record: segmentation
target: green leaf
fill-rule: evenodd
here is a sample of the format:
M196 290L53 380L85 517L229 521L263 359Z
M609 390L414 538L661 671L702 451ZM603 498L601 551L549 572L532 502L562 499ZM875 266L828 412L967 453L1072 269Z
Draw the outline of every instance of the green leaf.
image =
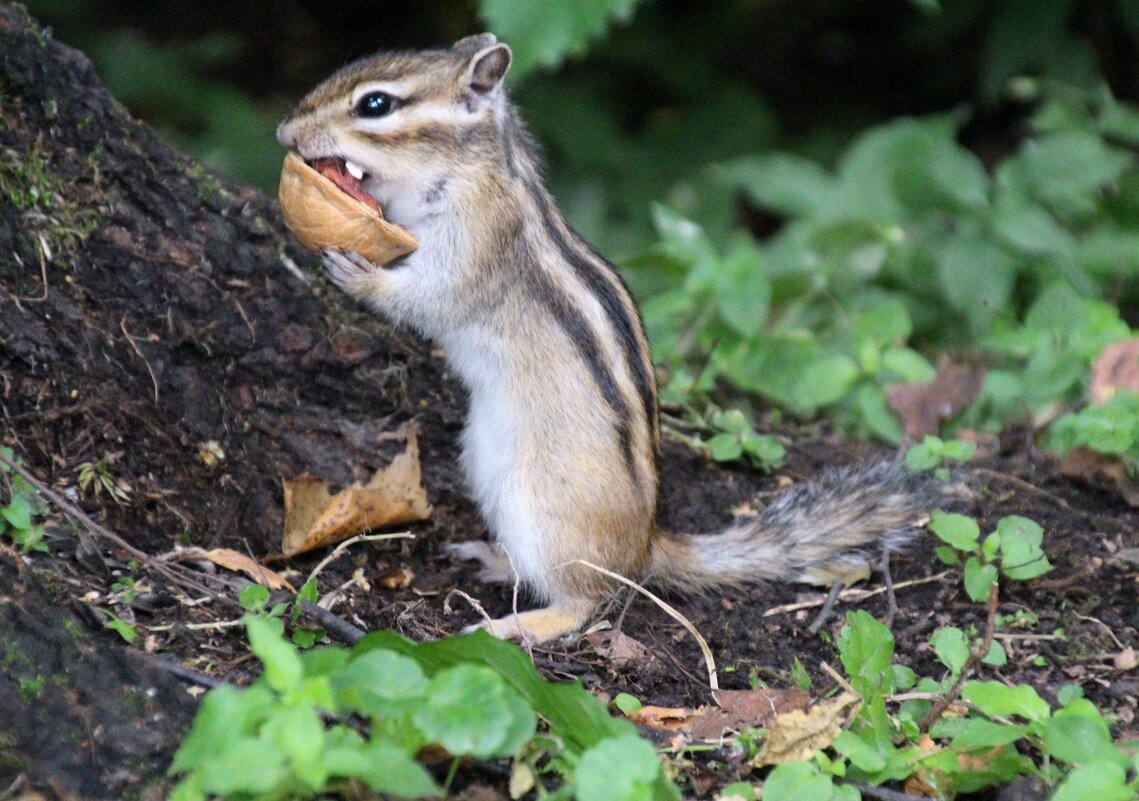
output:
M954 627L945 627L937 630L931 638L931 643L939 659L955 675L960 672L969 656L969 643L963 632L959 629Z
M1050 712L1047 702L1040 698L1032 687L1025 685L1010 687L995 681L969 681L962 687L962 697L985 713L995 717L1021 716L1031 721L1046 719Z
M990 644L989 652L981 658L981 662L987 665L999 667L1006 665L1008 660L1006 651L1000 641L994 639Z
M0 513L8 522L11 526L19 531L30 529L32 525L31 517L33 510L30 502L24 495L14 495L8 505L0 509Z
M1087 801L1091 799L1098 801L1133 801L1135 797L1133 789L1127 786L1125 772L1121 767L1112 763L1097 763L1078 767L1065 778L1052 796L1051 801Z
M873 742L869 742L853 732L848 730L840 733L833 743L835 750L850 760L851 764L868 773L876 773L886 767L886 758L881 752L877 744Z
M255 583L251 583L243 588L239 594L239 602L243 608L248 612L255 612L265 607L268 603L270 599L270 594L267 588L262 585Z
M661 772L661 765L654 748L646 741L636 736L624 736L602 741L585 751L574 771L575 794L578 801L647 801L652 798L652 786Z
M1079 707L1072 706L1059 710L1047 723L1043 733L1043 740L1046 751L1054 757L1070 764L1077 765L1110 762L1126 768L1129 759L1113 742L1107 725L1093 705L1081 699L1094 715L1080 714Z
M997 533L1001 539L1001 569L1004 574L1016 580L1029 580L1050 571L1053 567L1040 548L1043 538L1043 530L1035 521L1019 516L1007 516L998 523Z
M928 435L921 442L908 448L904 458L904 463L907 468L916 471L923 471L932 469L940 464L944 443L940 438Z
M625 692L621 692L616 695L613 700L613 704L622 712L628 714L634 713L642 708L642 702L634 696Z
M337 698L342 708L354 710L369 716L381 718L409 710L411 702L419 702L427 692L428 680L420 666L415 660L404 655L383 649L377 649L354 655L332 679Z
M905 347L889 347L884 352L882 358L882 367L895 375L900 381L909 382L923 382L932 380L936 374L936 370L928 360L912 349Z
M771 771L763 785L763 801L828 801L832 798L833 783L830 777L822 774L813 763L802 761L793 761L778 765Z
M986 749L1005 745L1015 742L1025 736L1029 729L1025 726L996 722L974 717L965 719L955 733L952 740L952 748L960 750L968 750L982 748Z
M508 0L478 0L479 15L489 28L512 47L514 55L514 75L519 78L536 67L555 65L568 55L581 55L590 41L601 36L613 20L626 22L631 17L638 0L578 0L574 2L560 2L556 0L534 0L525 4Z
M959 552L950 546L946 545L935 547L935 553L939 560L948 565L954 566L960 563Z
M352 653L357 654L376 649L390 650L412 657L429 677L453 665L470 663L487 665L513 686L536 712L549 724L551 733L563 740L571 752L578 753L603 739L637 731L629 721L610 716L603 704L583 690L580 684L556 683L547 681L538 674L529 656L516 645L495 638L483 631L478 631L473 634L424 643L414 643L391 632L373 632L353 646Z
M979 234L975 237L955 237L944 243L938 251L936 264L938 280L945 297L952 306L966 315L975 330L982 330L1008 303L1016 275L1016 265L1012 258L992 242Z
M246 615L245 621L251 650L264 664L264 678L273 689L282 692L295 688L299 683L303 675L302 663L296 649L279 635L269 623L259 618Z
M967 593L972 600L978 603L986 603L990 596L992 587L999 577L995 565L983 562L977 556L971 556L966 561L963 572L963 582Z
M374 738L367 744L358 748L340 747L329 749L324 756L324 761L330 775L358 779L375 791L404 798L442 797L442 791L423 767L410 756L389 743Z
M892 676L889 670L894 650L894 638L889 629L863 610L848 612L845 625L840 631L838 643L841 660L854 688L865 697L869 697L881 691L889 690L888 684Z
M261 736L274 744L279 751L292 763L293 770L314 765L320 758L324 749L324 726L315 709L309 706L300 705L293 707L282 707L271 717L265 723ZM327 775L322 771L313 776L312 784L314 789L322 785Z
M283 754L270 743L260 739L242 738L228 744L226 748L216 753L209 768L200 772L202 789L208 794L224 796L236 796L240 794L267 794L286 781L288 775Z
M744 191L750 200L761 208L790 217L824 217L838 211L837 182L825 169L815 162L794 154L773 152L761 155L742 158L726 163L719 169L731 185Z
M859 367L851 357L844 354L831 354L817 359L808 365L802 374L795 390L795 403L798 408L809 414L821 407L827 406L839 400L853 387L860 375Z
M979 528L973 519L960 514L936 511L932 514L929 528L944 542L961 551L970 552L977 549L980 532Z
M721 462L733 461L740 458L743 452L743 447L738 435L730 433L722 433L712 437L705 443L710 450L714 459Z
M426 690L426 700L412 718L416 725L429 740L439 743L453 755L496 756L516 725L515 715L521 713L533 721L533 714L526 705L520 707L511 703L510 694L515 693L497 673L482 665L464 664L442 670L431 679ZM529 725L532 731L536 721Z

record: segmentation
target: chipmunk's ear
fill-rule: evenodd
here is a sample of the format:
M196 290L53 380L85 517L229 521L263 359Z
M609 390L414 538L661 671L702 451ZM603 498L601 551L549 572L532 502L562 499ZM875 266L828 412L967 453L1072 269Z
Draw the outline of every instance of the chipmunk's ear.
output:
M500 86L511 64L512 58L511 50L506 44L494 42L494 35L484 34L489 37L492 43L476 51L469 61L467 78L470 88L480 95L487 95Z

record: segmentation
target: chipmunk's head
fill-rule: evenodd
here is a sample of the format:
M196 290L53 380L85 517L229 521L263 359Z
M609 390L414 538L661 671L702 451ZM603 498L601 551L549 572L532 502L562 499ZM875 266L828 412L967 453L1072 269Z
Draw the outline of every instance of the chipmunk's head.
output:
M511 64L511 50L489 33L461 39L449 49L378 53L342 68L306 96L276 130L279 141L308 161L335 165L344 171L346 181L355 181L381 204L387 217L398 224L412 226L429 214L445 195L448 181L469 175L502 157L500 129L507 110L503 80Z

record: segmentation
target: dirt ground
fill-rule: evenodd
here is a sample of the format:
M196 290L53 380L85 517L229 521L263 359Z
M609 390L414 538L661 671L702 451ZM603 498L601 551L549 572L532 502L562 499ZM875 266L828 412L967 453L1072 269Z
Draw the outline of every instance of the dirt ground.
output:
M392 629L419 641L454 633L479 617L452 589L477 597L492 616L511 610L511 590L478 584L472 567L451 562L441 545L486 534L455 464L464 398L431 348L363 313L321 281L315 261L288 240L273 202L209 173L166 147L107 96L82 56L50 41L11 7L0 5L0 438L38 478L123 542L53 509L48 554L20 558L0 544L0 607L7 644L0 649L0 785L57 797L160 797L161 774L195 706L185 687L156 666L161 659L240 684L256 671L240 629L219 624L236 619L237 578L184 563L180 575L198 575L198 592L172 580L139 557L168 554L180 547L229 547L261 559L280 553L281 481L307 472L342 486L385 464L402 445L385 436L410 419L419 423L423 477L435 515L410 528L416 539L353 547L321 572L320 591L346 586L334 613L364 629ZM1005 436L999 452L960 473L977 495L969 511L989 531L1003 515L1022 514L1041 523L1055 571L1039 579L1002 588L999 613L1032 612L1037 622L1002 632L1010 663L982 675L1032 685L1050 701L1063 684L1078 683L1096 704L1115 715L1117 732L1135 735L1139 674L1118 656L1139 647L1139 515L1115 496L1070 483L1022 431ZM838 661L832 642L845 609L817 635L807 629L818 607L779 611L785 605L822 599L818 591L775 585L699 598L671 598L712 646L724 687L789 686L792 663L799 659L819 691L832 685L821 665ZM663 707L710 703L700 650L680 625L646 599L621 595L598 615L644 646L645 653L621 667L582 638L533 648L534 663L551 679L578 679L603 698L626 692ZM661 519L670 530L714 531L825 466L890 455L812 424L778 431L791 444L787 465L771 475L715 465L675 441L666 442ZM931 534L892 562L899 661L922 675L941 675L926 640L939 625L982 628L985 611L962 594L958 575L937 562ZM699 798L738 776L737 756L727 748L697 757L686 777ZM81 465L101 465L100 472L127 494L123 500L77 487ZM299 583L328 551L268 564ZM132 623L141 636L131 647L104 626L101 607ZM405 589L384 589L378 579L398 567L415 576ZM36 700L18 690L40 673L50 676ZM884 594L856 604L881 619L887 612ZM81 680L77 665L93 673L94 689L75 690L67 679ZM25 625L45 650L12 644ZM123 701L131 685L149 688L136 704ZM134 580L137 593L126 603L123 580Z

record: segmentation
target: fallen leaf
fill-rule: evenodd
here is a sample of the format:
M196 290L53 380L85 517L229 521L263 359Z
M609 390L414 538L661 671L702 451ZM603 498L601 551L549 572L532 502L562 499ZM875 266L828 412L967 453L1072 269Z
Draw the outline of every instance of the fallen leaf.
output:
M778 764L801 759L810 759L814 754L831 745L857 711L861 703L860 697L848 691L833 698L821 701L807 712L796 710L776 717L769 729L767 737L760 751L750 763L755 767Z
M1059 466L1059 473L1063 476L1081 481L1092 486L1109 491L1119 496L1132 507L1139 507L1139 485L1128 476L1126 468L1117 458L1082 447L1071 450Z
M327 483L306 474L295 480L284 482L285 523L281 552L290 556L336 543L367 530L427 519L432 510L422 485L416 427L408 424L405 428L407 447L387 467L376 472L366 484L356 484L332 496Z
M258 583L263 585L272 590L287 589L292 592L296 591L290 583L277 573L263 566L248 556L232 549L220 548L203 552L204 557L215 564L226 569L243 573Z
M650 659L649 651L642 643L620 631L603 631L590 634L582 638L584 644L587 648L605 659L616 668L623 668L631 663L639 663Z
M1104 347L1092 366L1092 374L1089 384L1089 394L1093 405L1101 405L1107 402L1118 390L1123 389L1139 392L1139 338L1126 341L1111 343Z
M938 360L937 375L929 382L895 383L887 389L888 404L901 420L904 434L914 440L920 440L927 435L937 435L941 421L953 418L976 397L987 373L982 366L957 363L945 353Z
M1134 669L1139 663L1134 647L1127 646L1113 657L1113 663L1116 670L1121 671L1126 671Z
M810 695L800 690L757 689L753 690L717 690L713 695L719 707L702 707L691 719L690 730L694 739L704 741L720 741L726 732L734 732L750 727L766 727L780 715L806 709Z
M647 705L627 715L630 720L640 726L662 731L689 732L690 728L689 720L700 711L689 708L671 708Z

